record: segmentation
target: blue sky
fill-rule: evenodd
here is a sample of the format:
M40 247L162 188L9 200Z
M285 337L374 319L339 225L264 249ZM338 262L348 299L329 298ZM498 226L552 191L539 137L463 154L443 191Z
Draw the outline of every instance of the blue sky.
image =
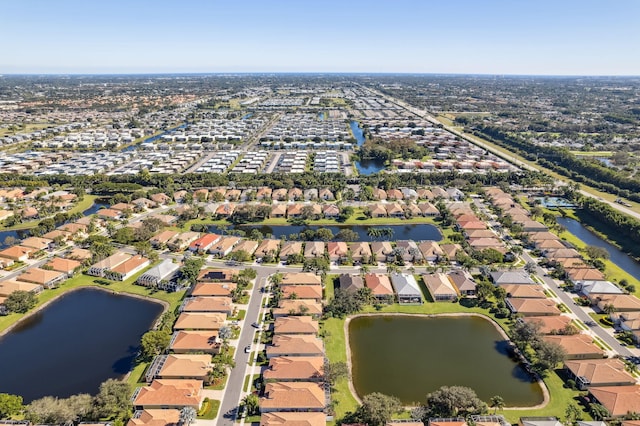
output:
M365 72L584 75L640 75L640 0L321 0L125 0L2 0L0 7L0 73L147 73L200 72Z

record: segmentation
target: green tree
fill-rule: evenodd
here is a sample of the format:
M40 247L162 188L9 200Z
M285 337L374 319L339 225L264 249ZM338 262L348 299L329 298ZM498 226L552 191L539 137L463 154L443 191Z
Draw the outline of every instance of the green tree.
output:
M252 393L245 396L242 401L242 404L245 408L247 415L251 416L259 414L259 397L255 394Z
M197 415L197 411L192 407L183 407L180 411L180 423L181 425L188 426L196 420Z
M589 245L585 247L585 253L592 259L600 259L604 260L609 259L609 255L608 251L604 248L596 246Z
M23 398L18 395L14 395L6 393L0 393L0 419L4 419L12 416L19 413L23 408Z
M426 396L426 407L430 416L435 417L454 417L471 415L476 414L482 414L487 411L487 407L485 403L479 399L474 391L468 387L458 386L444 386Z
M113 379L109 379L100 385L99 392L95 399L95 404L99 415L103 417L117 417L124 418L130 409L130 399L132 392L131 386L127 382Z
M567 407L565 411L565 415L564 417L566 425L575 425L579 421L583 419L583 415L581 410L574 403L570 403Z
M542 325L540 322L534 321L529 322L521 321L516 321L511 327L509 331L511 339L521 351L524 351L529 344L535 347L541 341L542 337L541 329Z
M503 409L505 404L504 400L501 396L497 395L490 398L490 407L494 408L494 413L496 413L498 409Z
M362 405L356 410L356 416L361 422L369 425L370 426L384 426L391 419L392 415L402 411L402 406L398 398L380 393L376 392L365 396L362 401Z
M35 424L57 424L70 423L74 421L76 417L71 408L64 399L60 399L50 396L46 396L44 397L33 401L25 408L25 418Z
M183 277L193 285L195 285L196 281L201 269L204 264L204 260L200 258L196 258L192 257L185 261L183 266L181 269L182 278Z
M163 352L168 346L170 342L171 336L166 330L151 330L144 334L141 339L142 355L145 359L149 359Z
M19 290L11 293L7 298L4 303L5 307L9 312L18 313L25 313L34 307L37 303L37 296L31 292Z
M348 365L344 362L325 362L324 367L324 380L332 386L340 379L348 377Z
M560 363L566 359L566 352L563 347L556 343L548 342L543 340L537 345L536 351L539 363L544 370L553 369Z

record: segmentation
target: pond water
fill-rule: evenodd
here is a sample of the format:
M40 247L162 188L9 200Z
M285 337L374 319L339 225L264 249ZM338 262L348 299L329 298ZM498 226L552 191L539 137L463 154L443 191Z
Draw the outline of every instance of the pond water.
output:
M100 210L104 208L108 208L109 204L101 202L94 202L90 207L82 212L83 216L88 216L96 213Z
M278 239L283 236L287 237L292 234L298 234L306 229L317 230L320 228L329 228L335 236L341 229L350 229L357 233L359 237L358 241L380 241L382 238L375 238L367 234L370 229L391 229L393 233L390 237L386 236L382 240L412 240L417 241L428 240L441 241L442 235L436 226L429 224L408 224L406 225L394 225L372 226L360 225L304 226L282 225L238 225L235 229L243 230L248 235L252 229L258 229L263 235ZM209 232L221 234L222 233L217 226L213 225L208 228ZM228 229L234 229L232 226Z
M386 169L384 162L379 160L373 159L365 159L360 161L356 161L355 164L357 170L360 175L369 175L374 174Z
M360 146L364 144L365 140L364 134L362 129L360 127L358 121L354 120L350 120L350 128L354 137L355 138L357 142L357 146Z
M599 247L606 249L609 254L611 262L615 264L638 280L640 280L640 264L630 256L615 246L603 240L598 236L590 231L580 222L570 218L558 217L556 222L565 227L568 231L586 244Z
M488 402L493 395L502 395L506 406L535 406L543 401L542 389L521 366L507 355L508 343L489 320L477 317L369 316L353 318L349 325L349 342L352 360L354 389L361 397L373 392L380 392L398 397L405 405L412 405L417 402L424 402L425 395L447 384L471 387L483 401Z
M80 289L65 295L41 311L27 318L0 340L0 392L22 395L25 403L47 395L65 397L79 393L97 394L100 383L110 378L120 378L130 370L138 349L140 338L153 324L162 311L161 304L95 289Z
M548 208L572 208L576 206L570 201L564 198L558 197L537 197L536 200L539 200L542 206Z
M14 230L0 231L0 249L6 248L18 242L17 240L21 240L28 237L30 234L29 228L24 230ZM7 238L8 237L14 238L16 241L12 244L6 244L5 241L10 242Z

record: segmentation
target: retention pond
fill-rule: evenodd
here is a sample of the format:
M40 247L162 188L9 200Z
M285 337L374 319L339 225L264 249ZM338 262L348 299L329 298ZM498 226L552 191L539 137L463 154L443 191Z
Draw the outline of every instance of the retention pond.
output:
M527 407L541 404L544 399L541 387L519 363L508 355L509 343L492 322L479 316L442 316L434 317L407 315L373 315L355 317L349 322L348 337L351 354L353 386L360 398L375 391L398 397L406 406L424 402L427 394L443 386L466 386L472 388L483 401L488 402L492 396L500 395L508 407Z
M47 395L65 397L79 393L97 394L100 383L110 378L119 378L128 373L136 356L141 336L151 327L162 311L160 304L128 296L113 294L106 291L86 288L73 291L59 298L42 310L26 318L0 339L0 393L17 394L23 396L25 403Z

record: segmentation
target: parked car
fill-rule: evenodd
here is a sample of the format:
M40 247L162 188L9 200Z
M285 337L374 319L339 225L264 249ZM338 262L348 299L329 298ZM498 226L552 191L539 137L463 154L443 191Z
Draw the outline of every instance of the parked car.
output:
M245 354L246 353L250 353L251 351L251 345L247 345L244 349Z

